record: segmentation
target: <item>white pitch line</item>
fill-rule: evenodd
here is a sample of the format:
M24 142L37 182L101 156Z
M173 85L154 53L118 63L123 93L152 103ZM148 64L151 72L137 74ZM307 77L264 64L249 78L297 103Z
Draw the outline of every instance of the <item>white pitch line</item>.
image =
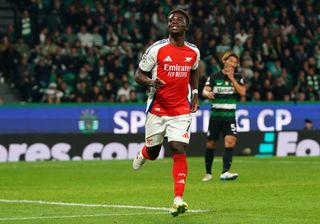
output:
M39 204L53 205L68 206L87 207L94 207L113 208L120 208L135 209L154 210L169 211L169 209L168 208L160 207L152 207L142 206L124 205L120 205L100 204L91 204L77 203L57 202L47 201L37 200L39 201L33 200L14 200L0 199L0 202L7 203L20 203ZM195 213L208 212L208 210L187 210L190 212Z
M74 215L56 216L47 216L29 217L16 217L0 218L0 221L9 221L26 220L47 219L55 219L74 218L78 218L97 217L116 216L127 216L146 215L154 215L165 214L169 214L165 212L154 212L152 213L129 213L121 214L117 213L105 214L99 214L81 215Z

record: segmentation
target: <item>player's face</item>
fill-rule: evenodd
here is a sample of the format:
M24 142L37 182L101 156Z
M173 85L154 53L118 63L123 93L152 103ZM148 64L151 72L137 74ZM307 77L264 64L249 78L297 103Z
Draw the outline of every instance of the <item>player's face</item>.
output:
M168 27L169 33L182 33L186 31L187 26L187 22L185 16L183 14L176 12L169 16Z
M233 70L236 66L238 62L237 58L233 56L230 56L225 62L224 67L227 68L233 68Z

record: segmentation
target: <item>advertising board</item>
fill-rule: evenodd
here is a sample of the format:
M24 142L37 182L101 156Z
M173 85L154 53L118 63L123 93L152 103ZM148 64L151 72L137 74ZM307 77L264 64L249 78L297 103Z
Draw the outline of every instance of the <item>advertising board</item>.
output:
M0 134L15 134L19 133L23 134L32 133L102 133L129 134L144 133L144 127L146 116L145 111L145 105L99 104L63 104L55 105L39 104L41 105L0 106ZM301 130L304 125L304 119L307 118L313 121L315 128L320 129L320 104L239 104L237 110L237 128L238 132L263 131ZM197 113L193 114L191 130L194 133L203 132L207 131L210 112L210 105L202 105Z

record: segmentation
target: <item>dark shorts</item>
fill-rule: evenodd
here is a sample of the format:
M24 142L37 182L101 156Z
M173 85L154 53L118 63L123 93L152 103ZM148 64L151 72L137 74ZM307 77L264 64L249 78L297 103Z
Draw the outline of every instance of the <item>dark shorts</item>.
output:
M235 118L231 118L217 117L210 116L209 126L207 136L209 141L210 140L219 140L221 132L223 135L224 138L227 135L237 136L236 126L236 122Z

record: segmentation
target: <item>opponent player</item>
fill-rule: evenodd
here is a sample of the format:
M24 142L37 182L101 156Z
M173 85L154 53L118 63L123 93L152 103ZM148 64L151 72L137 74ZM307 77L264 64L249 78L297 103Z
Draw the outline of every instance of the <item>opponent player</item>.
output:
M220 177L221 180L233 180L237 178L239 174L229 172L232 162L233 152L237 138L235 113L237 100L239 95L244 96L246 93L246 88L244 85L244 81L240 74L235 74L235 68L239 61L239 56L229 50L223 55L222 60L224 65L223 70L209 76L202 93L203 97L212 100L212 106L208 131L208 136L205 155L205 165L206 173L202 181L208 181L212 179L212 175L211 171L214 158L214 151L221 132L222 132L224 139L224 143L225 149L223 157L223 168Z
M185 150L189 143L190 137L191 112L196 112L198 108L198 83L199 79L198 68L200 57L199 49L195 46L185 41L185 34L188 28L190 20L188 14L179 8L169 12L168 23L169 38L161 40L155 43L148 48L143 56L135 75L135 79L137 83L150 87L151 89L147 103L147 117L145 127L145 145L133 161L133 168L137 170L142 167L146 160L154 160L158 157L165 135L168 139L168 145L172 152L173 164L172 173L174 181L174 200L173 205L170 211L174 217L185 212L188 207L187 203L182 199L185 187L187 174L187 163ZM191 94L191 103L190 100L190 92Z

